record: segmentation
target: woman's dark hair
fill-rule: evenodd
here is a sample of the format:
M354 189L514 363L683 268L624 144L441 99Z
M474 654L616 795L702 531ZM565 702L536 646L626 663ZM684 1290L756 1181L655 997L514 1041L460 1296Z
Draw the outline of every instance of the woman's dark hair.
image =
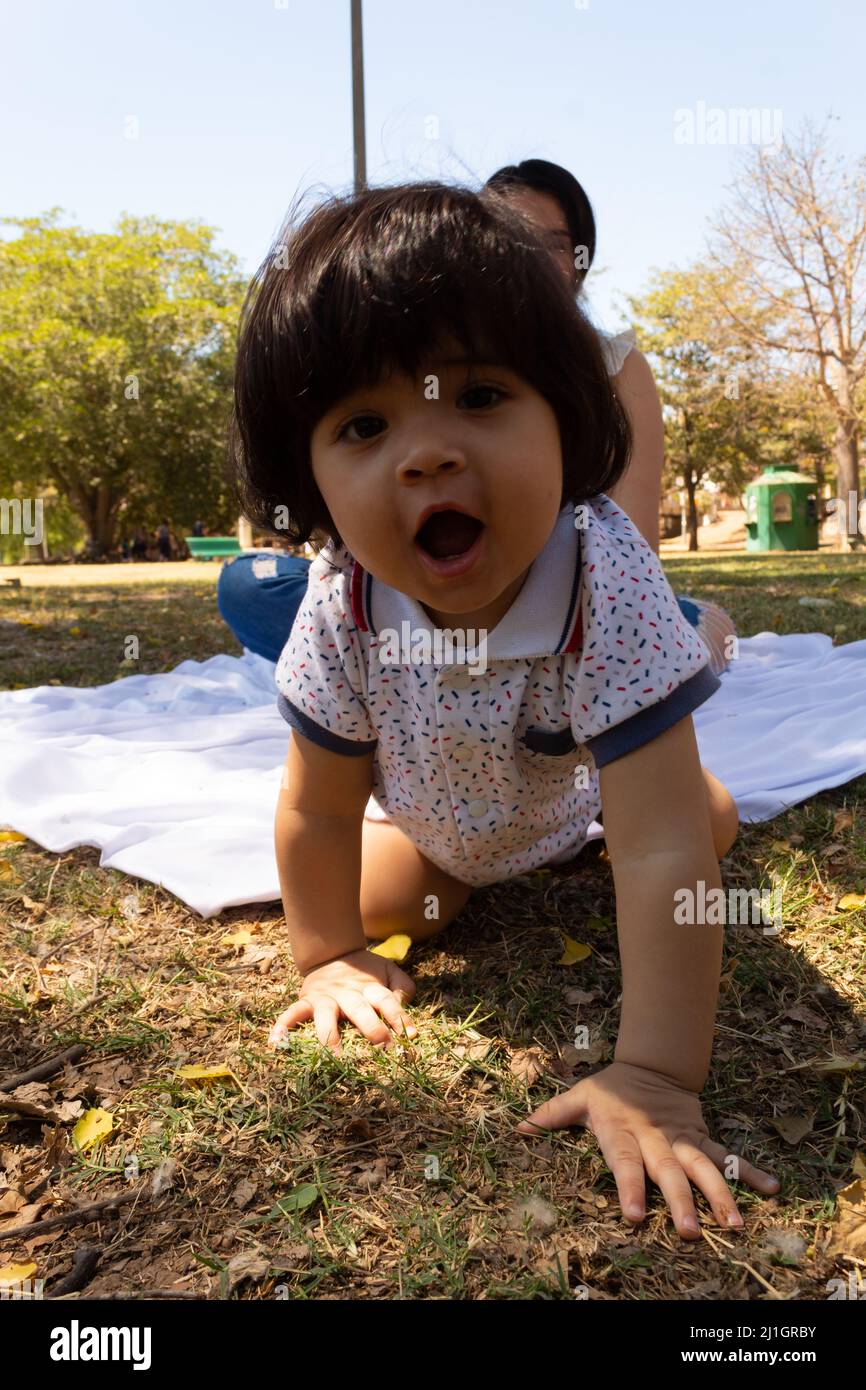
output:
M627 466L631 442L628 419L612 389L596 332L563 285L563 276L529 223L496 194L436 182L364 189L351 195L330 197L293 229L290 215L248 289L239 328L228 451L239 507L255 526L300 546L320 531L343 544L315 481L310 456L310 434L323 415L352 390L373 384L394 369L416 379L448 338L456 340L473 360L510 367L548 401L559 422L563 462L562 507L610 490ZM533 486L529 459L526 487Z
M491 175L485 186L506 193L509 187L522 187L551 195L559 202L566 219L573 248L586 248L586 267L575 270L578 286L582 284L595 256L596 244L596 226L591 203L583 187L571 173L561 166L542 159L528 159L518 164L504 166Z

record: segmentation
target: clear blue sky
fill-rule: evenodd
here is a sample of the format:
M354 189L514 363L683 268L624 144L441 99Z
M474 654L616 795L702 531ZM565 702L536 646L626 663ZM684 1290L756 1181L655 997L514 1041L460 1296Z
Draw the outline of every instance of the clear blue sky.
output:
M683 265L702 251L708 216L724 202L740 151L731 145L677 144L673 137L675 109L706 106L780 109L786 131L832 112L838 150L851 156L866 152L866 6L862 0L587 0L586 9L566 0L364 0L368 181L434 176L480 181L501 164L535 156L561 162L579 177L595 204L600 246L589 286L594 312L608 329L623 322L622 294L644 289L651 266ZM60 204L69 219L90 230L109 230L120 212L203 220L219 228L218 242L238 254L248 274L259 264L297 188L346 189L352 180L349 0L1 0L4 57L0 105L3 215L33 215ZM439 140L425 138L425 118L438 116ZM128 116L139 120L138 140L123 137Z

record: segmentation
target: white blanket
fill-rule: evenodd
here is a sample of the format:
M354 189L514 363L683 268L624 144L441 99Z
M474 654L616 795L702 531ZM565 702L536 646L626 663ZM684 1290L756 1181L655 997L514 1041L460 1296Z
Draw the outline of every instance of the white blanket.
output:
M203 662L184 661L170 673L129 677L94 688L44 686L0 694L0 824L21 832L54 853L87 843L102 848L101 864L162 885L206 918L228 906L276 900L280 893L273 848L273 816L290 731L275 707L274 664L246 650L242 658L220 655ZM866 640L837 648L821 633L786 636L763 633L739 642L739 655L722 678L721 689L693 715L703 763L730 788L744 821L768 820L789 806L866 772Z

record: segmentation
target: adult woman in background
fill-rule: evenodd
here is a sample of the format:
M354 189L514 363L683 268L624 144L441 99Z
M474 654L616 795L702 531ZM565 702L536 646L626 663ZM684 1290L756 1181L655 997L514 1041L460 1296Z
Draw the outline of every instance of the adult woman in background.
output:
M628 413L633 432L633 456L625 477L611 491L612 498L626 511L656 553L659 547L659 514L664 448L664 429L660 402L650 365L637 347L633 328L615 335L599 334L613 384ZM573 294L579 299L596 251L596 226L589 198L576 178L562 167L537 158L498 169L485 186L498 192L535 224Z
M630 419L633 433L632 457L628 469L609 495L627 513L656 554L659 549L659 519L664 451L664 427L661 404L649 362L637 348L633 328L615 335L599 333L612 382ZM596 225L589 198L576 178L563 167L537 158L502 167L487 180L486 186L502 196L534 224L564 276L570 292L579 299L596 251ZM685 617L698 630L710 649L713 671L719 673L727 666L726 640L736 632L729 614L715 605L681 595L676 597Z

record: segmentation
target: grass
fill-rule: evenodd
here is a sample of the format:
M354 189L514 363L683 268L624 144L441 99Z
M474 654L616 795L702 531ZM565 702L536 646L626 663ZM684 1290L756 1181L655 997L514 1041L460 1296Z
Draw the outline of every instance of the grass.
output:
M0 1073L19 1071L77 1041L88 1049L80 1062L32 1093L38 1103L100 1106L114 1114L114 1130L97 1148L79 1153L70 1142L71 1122L0 1117L0 1263L33 1261L49 1293L84 1242L100 1246L100 1263L83 1297L141 1290L238 1299L561 1299L583 1284L593 1299L826 1299L828 1280L864 1266L861 1251L836 1238L837 1191L853 1179L864 1143L866 913L837 907L843 894L866 890L866 777L760 825L745 826L722 868L727 887L783 884L784 930L776 937L751 926L728 928L713 1066L703 1106L711 1135L781 1178L781 1193L769 1200L735 1188L746 1229L722 1232L697 1193L703 1240L680 1241L658 1189L648 1183L648 1218L636 1229L620 1219L614 1181L592 1133L579 1129L525 1141L512 1127L542 1100L591 1071L570 1049L577 1019L587 1026L602 1064L615 1044L620 988L612 879L605 851L594 844L567 868L530 874L476 893L454 926L410 955L419 1036L413 1047L377 1051L347 1029L340 1058L320 1049L307 1026L277 1055L265 1047L267 1028L298 985L284 939L280 903L232 909L205 921L160 888L99 866L95 848L53 855L30 842L0 845ZM0 590L0 637L1 686L97 683L239 648L222 625L210 585L156 582L138 587ZM866 558L819 554L782 557L682 557L665 562L675 590L711 598L729 607L741 632L825 630L839 642L866 638ZM17 1239L1 1232L18 1206L31 1220L120 1193L138 1194L112 1217ZM227 1065L234 1077L192 1085L176 1073L183 1064ZM592 956L572 967L558 965L564 932L592 946ZM124 666L124 641L139 636L140 660ZM223 941L244 926L253 937L246 946ZM803 608L803 596L831 598L831 607Z

